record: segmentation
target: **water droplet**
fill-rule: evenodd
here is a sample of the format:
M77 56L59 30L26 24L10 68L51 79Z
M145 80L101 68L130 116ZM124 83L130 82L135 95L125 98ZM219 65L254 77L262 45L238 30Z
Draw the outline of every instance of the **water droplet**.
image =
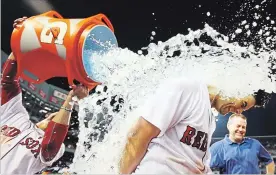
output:
M243 30L239 28L237 29L236 29L235 33L238 34L240 34L242 31Z
M255 27L258 25L256 24L258 23L254 22L251 24Z
M243 21L242 21L241 25L244 25L248 22L245 20Z

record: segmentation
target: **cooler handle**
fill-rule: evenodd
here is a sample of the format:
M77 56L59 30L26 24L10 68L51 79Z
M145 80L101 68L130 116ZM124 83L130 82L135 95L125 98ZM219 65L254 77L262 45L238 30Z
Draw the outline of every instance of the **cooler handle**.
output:
M112 24L108 18L106 18L108 17L103 14L99 14L95 16L94 17L98 19L105 24L114 32L114 28Z
M61 16L58 12L51 10L53 11L49 11L40 15L37 16L45 16L55 18L63 19L62 14Z

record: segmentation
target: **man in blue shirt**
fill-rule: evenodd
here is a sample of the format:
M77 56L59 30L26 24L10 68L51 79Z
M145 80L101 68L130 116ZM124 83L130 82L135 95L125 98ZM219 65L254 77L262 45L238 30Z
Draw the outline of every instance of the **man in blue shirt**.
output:
M258 140L246 137L245 138L247 121L245 116L241 114L234 114L229 117L227 127L229 131L229 135L226 135L224 139L213 144L210 149L211 153L211 159L210 168L219 168L223 173L228 174L260 174L259 162L265 162L267 174L274 174L275 169L275 165L272 158L266 149L262 145Z

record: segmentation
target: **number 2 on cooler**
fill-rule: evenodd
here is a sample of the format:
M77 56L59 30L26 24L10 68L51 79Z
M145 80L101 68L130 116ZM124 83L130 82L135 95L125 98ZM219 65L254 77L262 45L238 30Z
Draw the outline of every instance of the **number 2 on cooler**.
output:
M41 32L40 39L42 43L52 43L53 39L55 44L59 44L62 45L63 43L64 38L67 31L67 24L64 22L58 21L60 22L54 22L50 23L43 28Z

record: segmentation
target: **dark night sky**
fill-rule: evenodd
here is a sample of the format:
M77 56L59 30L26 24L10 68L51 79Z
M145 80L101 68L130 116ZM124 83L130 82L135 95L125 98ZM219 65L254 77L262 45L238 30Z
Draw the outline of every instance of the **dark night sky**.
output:
M186 34L188 28L195 29L199 29L203 28L205 23L207 23L222 34L228 35L232 33L237 29L238 25L241 21L246 20L252 24L254 13L257 12L263 17L258 20L258 26L251 30L252 34L251 37L246 37L242 34L234 41L245 41L257 45L259 40L254 34L265 24L270 24L266 19L267 16L276 21L276 0L267 0L268 3L260 4L265 0L194 0L190 1L178 0L180 1L172 0L160 1L152 0L143 1L101 0L97 1L93 0L45 0L54 7L52 9L57 11L65 18L85 18L99 13L103 13L107 15L111 21L115 29L115 33L120 47L126 47L135 52L141 48L148 45L150 42L165 41L179 33ZM41 12L36 11L29 5L31 1L44 1L42 0L1 0L2 9L1 13L1 28L2 50L7 53L11 52L9 42L12 29L13 20L19 17L36 15L51 9L45 9ZM250 135L276 134L276 130L273 125L276 123L276 98L275 94L267 110L255 109L248 112L251 118L249 118L250 131ZM66 79L56 78L48 81L50 83L67 89ZM225 124L221 124L217 126L221 131L219 135L225 131ZM156 35L153 41L150 41L151 31L156 31ZM219 121L222 123L225 122L227 118L223 118ZM259 10L254 9L255 5L260 5ZM210 16L206 16L207 12L210 12ZM275 35L275 31L270 34ZM273 26L276 27L275 23Z
M241 0L237 1L233 0L207 0L179 1L174 0L160 1L153 0L141 1L122 1L102 0L101 1L83 0L2 0L1 20L2 22L1 32L2 36L2 49L6 52L10 52L9 44L9 40L12 29L13 20L22 16L30 16L39 14L27 3L34 1L45 1L52 5L52 9L57 11L66 18L85 18L100 13L106 14L110 19L114 26L116 35L120 46L129 48L135 52L142 47L147 46L150 42L151 31L156 31L155 42L160 40L164 41L179 33L186 34L188 28L195 29L201 29L206 22L217 30L224 34L234 33L233 32L241 21L245 19L250 23L254 13L258 11L264 18L270 14L271 18L276 20L276 2L271 0L267 0L267 5L263 5L259 8L264 8L264 11L260 10L254 10L255 5L261 5L262 0ZM210 16L205 15L210 12ZM260 25L254 29L259 29Z

